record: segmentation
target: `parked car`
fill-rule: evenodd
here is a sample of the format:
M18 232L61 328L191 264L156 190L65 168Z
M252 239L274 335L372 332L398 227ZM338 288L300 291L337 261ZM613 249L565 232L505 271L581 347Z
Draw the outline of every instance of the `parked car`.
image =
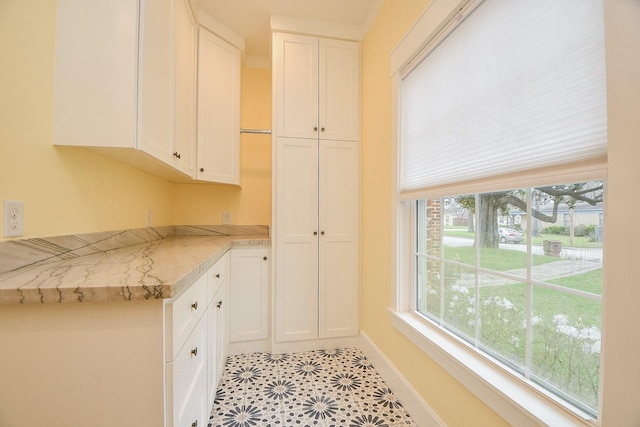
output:
M517 244L523 241L525 235L520 231L513 229L505 228L501 227L498 229L499 239L499 243L512 243Z

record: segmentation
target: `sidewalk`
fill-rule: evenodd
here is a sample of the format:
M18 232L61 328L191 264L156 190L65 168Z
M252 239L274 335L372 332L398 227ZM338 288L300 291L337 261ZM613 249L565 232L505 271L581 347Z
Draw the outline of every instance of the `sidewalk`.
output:
M560 260L553 262L532 266L532 279L540 281L545 281L582 274L602 268L600 263L581 260ZM514 276L522 277L522 280L513 279L486 273L479 273L479 278L480 286L493 286L517 283L524 281L527 273L526 268L503 271ZM475 286L475 276L463 273L456 284L460 286L471 287Z

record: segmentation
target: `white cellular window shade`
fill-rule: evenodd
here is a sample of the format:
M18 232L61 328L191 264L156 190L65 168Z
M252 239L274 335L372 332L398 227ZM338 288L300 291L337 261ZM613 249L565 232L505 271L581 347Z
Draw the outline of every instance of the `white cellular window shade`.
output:
M485 0L418 64L403 76L400 85L400 194L414 196L435 186L606 156L607 150L607 131L603 9L602 0L545 0L539 1Z

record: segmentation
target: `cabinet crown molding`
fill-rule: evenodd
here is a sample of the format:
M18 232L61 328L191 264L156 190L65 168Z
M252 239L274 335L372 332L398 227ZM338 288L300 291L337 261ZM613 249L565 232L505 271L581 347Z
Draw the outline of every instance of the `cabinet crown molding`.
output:
M244 53L245 47L245 38L202 9L200 7L197 12L196 21L203 27L212 32L237 48Z
M356 41L362 41L366 30L357 26L332 22L293 17L278 15L272 15L270 20L272 32L278 32L302 34Z

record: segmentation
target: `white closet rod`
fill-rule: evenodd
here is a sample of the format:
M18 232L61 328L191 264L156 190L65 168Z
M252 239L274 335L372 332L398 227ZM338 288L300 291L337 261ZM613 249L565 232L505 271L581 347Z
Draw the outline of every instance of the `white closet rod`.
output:
M262 129L264 130L256 129L247 129L241 128L240 133L260 134L269 134L269 135L273 132L269 129Z

